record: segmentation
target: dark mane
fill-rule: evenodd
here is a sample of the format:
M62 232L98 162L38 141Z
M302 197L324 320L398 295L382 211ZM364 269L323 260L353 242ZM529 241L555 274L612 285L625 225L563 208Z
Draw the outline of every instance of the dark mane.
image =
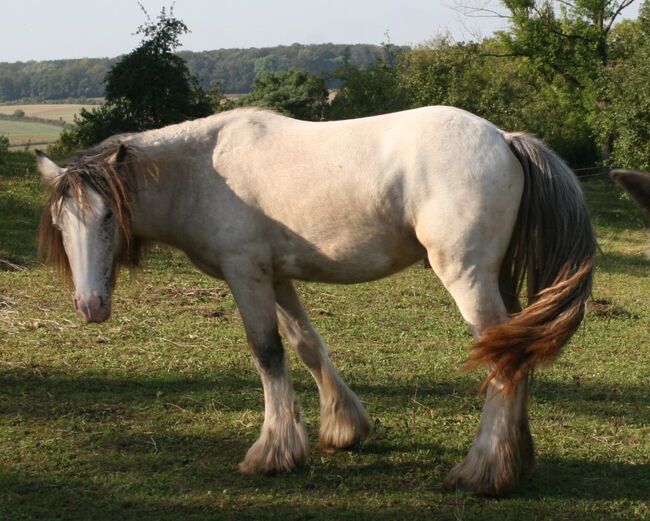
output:
M133 200L137 193L138 181L148 177L153 178L157 177L157 171L151 160L137 147L116 143L112 139L108 143L82 152L73 158L67 166L65 171L50 188L50 196L43 212L39 228L39 256L43 261L57 265L65 275L70 276L70 266L64 249L61 231L53 223L53 214L60 211L62 199L73 196L84 212L91 211L86 195L85 189L90 188L98 194L113 213L123 237L123 250L119 256L117 264L132 267L138 267L143 253L143 244L138 238L133 236L131 222ZM113 269L115 277L117 269Z

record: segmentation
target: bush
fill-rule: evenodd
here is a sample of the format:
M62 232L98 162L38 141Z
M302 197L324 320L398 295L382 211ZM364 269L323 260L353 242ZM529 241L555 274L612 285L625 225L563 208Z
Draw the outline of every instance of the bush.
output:
M243 97L240 101L240 105L253 105L272 109L289 116L304 120L318 121L322 119L327 103L328 92L325 88L324 80L311 74L305 70L294 69L286 72L265 73L255 80L251 94Z

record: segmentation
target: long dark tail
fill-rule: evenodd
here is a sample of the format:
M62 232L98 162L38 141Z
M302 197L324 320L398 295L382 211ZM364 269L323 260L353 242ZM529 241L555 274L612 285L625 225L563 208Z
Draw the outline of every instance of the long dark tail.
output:
M500 270L500 288L507 306L512 310L525 280L527 281L528 307L511 315L509 319L484 330L472 348L467 367L472 368L485 364L491 369L486 383L497 377L504 385L504 392L512 391L520 380L536 366L552 362L576 330L584 317L586 302L591 291L596 243L591 223L579 183L567 165L538 139L523 133L506 134L504 136L514 154L522 164L525 180L519 212L509 247Z

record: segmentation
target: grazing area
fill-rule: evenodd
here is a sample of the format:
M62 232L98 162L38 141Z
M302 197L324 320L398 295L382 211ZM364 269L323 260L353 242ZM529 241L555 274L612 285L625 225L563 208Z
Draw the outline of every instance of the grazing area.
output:
M84 105L76 104L22 104L18 105L0 105L0 136L7 136L11 150L20 150L38 145L44 147L57 141L65 125L73 123L75 115L79 114Z
M475 388L483 373L462 373L457 369L467 357L471 338L453 302L436 277L419 265L379 282L350 286L300 284L299 291L315 324L331 346L333 362L367 407L375 430L359 450L326 455L315 444L318 437L318 392L307 370L291 355L294 381L313 448L307 466L295 473L268 478L241 476L236 465L260 432L262 387L250 359L241 320L226 285L201 274L180 253L156 247L140 274L122 273L114 295L114 317L104 324L83 325L71 306L71 291L54 271L40 266L35 257L35 231L44 199L32 155L14 153L0 157L0 519L278 519L586 519L640 519L650 517L650 337L650 262L646 254L648 237L643 216L614 185L591 179L584 186L601 248L589 316L553 368L535 374L529 412L538 455L535 471L511 496L497 501L443 490L442 482L450 469L463 458L476 431L482 400Z
M0 119L0 135L4 135L8 137L10 146L16 147L36 144L43 145L49 144L57 140L62 130L62 127L41 122L27 121L5 120Z

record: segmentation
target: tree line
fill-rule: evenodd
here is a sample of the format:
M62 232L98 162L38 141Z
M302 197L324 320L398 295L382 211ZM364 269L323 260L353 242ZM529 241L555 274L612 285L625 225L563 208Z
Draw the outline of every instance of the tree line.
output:
M185 62L189 70L198 80L201 87L207 90L216 82L228 93L250 93L254 79L262 73L284 71L297 68L306 70L313 74L326 77L339 67L346 60L361 68L374 66L381 53L381 46L361 44L350 45L332 44L306 45L295 44L288 46L280 46L267 48L225 49L200 52L182 51L177 53ZM82 100L105 97L105 75L121 58L86 58L82 59L0 63L0 103L23 101Z
M216 82L206 91L180 54L173 54L187 28L166 11L140 28L143 44L111 68L107 76L106 104L100 108L83 112L75 128L65 131L60 144L66 149L90 145L117 131L143 130L244 105L259 105L305 120L325 120L367 116L427 105L441 104L458 106L492 121L503 129L531 131L544 139L575 168L613 165L650 170L650 83L646 74L650 67L650 0L641 0L638 18L620 21L622 12L636 0L502 0L504 12L509 18L509 28L479 42L457 42L444 35L410 49L384 43L373 65L362 67L353 61L351 53L343 53L332 73L317 75L304 68L283 69L287 64L271 58L260 63L249 94L234 100L223 95L225 88ZM158 82L147 78L146 69L157 70ZM326 82L337 81L337 89L333 99Z

